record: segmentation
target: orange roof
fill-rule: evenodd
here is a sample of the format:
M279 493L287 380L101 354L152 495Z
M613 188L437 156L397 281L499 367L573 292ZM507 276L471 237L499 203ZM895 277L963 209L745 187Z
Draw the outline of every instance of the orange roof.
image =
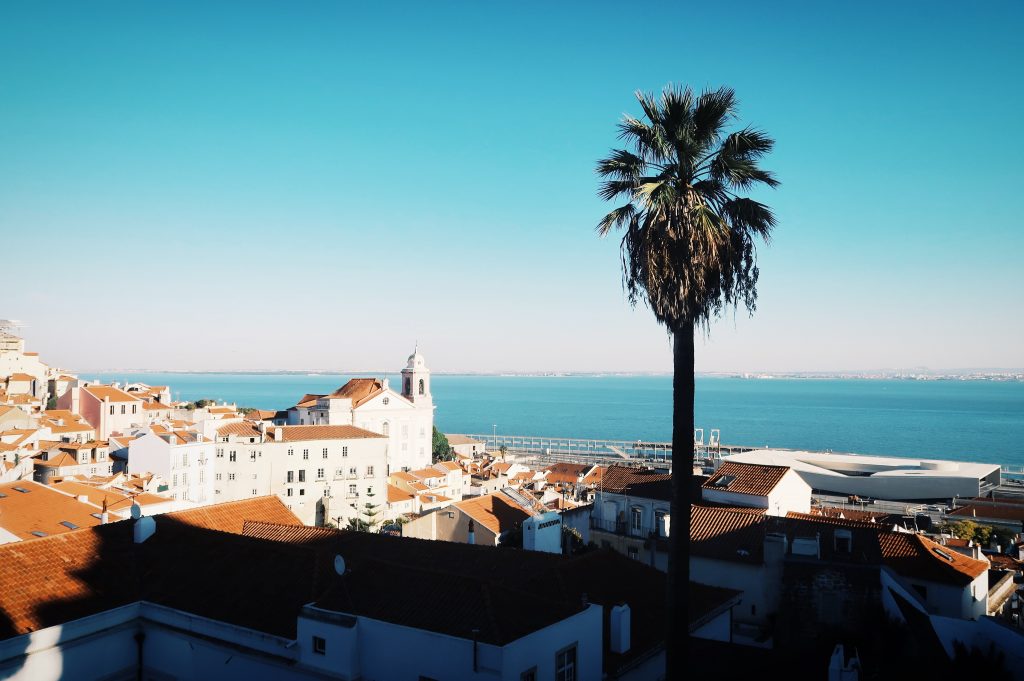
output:
M246 520L258 520L286 525L301 525L301 521L292 513L276 495L272 495L204 506L171 514L173 518L185 524L225 532L240 534Z
M73 529L60 523L66 521L79 528L98 525L101 521L90 514L98 513L98 509L77 501L74 497L66 495L34 482L22 481L0 484L0 527L24 540L38 538L32 532L40 532L47 536L69 532ZM20 493L16 488L28 490Z
M397 503L405 501L412 500L414 496L395 486L388 483L387 488L387 503Z
M124 391L111 386L99 385L92 385L82 389L100 401L108 400L111 402L131 402L142 401L137 397L132 395Z
M790 469L789 467L731 462L727 461L722 463L713 476L703 484L703 488L757 496L766 496L773 490Z
M376 438L385 438L383 435L349 425L322 426L314 425L298 425L294 426L280 426L273 428L267 428L268 438L273 439L276 431L282 431L282 441L288 442L312 440L351 439Z
M349 380L345 385L325 397L332 398L346 398L351 399L353 408L359 406L383 391L383 385L380 380L373 378L357 378Z
M446 477L447 473L436 470L438 469L427 467L429 468L420 469L412 471L409 471L409 474L419 479L440 478Z
M514 527L531 516L518 505L510 501L502 494L494 493L458 502L452 504L478 523L497 535Z
M454 446L463 445L483 445L483 442L460 434L446 434L446 437L450 445Z
M434 465L437 467L441 467L449 471L459 471L463 470L461 466L457 463L453 461L441 461Z
M168 410L172 408L166 405L153 401L148 401L143 403L143 409L148 410Z
M236 435L246 437L259 437L263 434L255 424L250 421L240 421L221 426L216 432L220 436Z
M79 463L76 457L72 455L62 451L58 456L50 458L46 460L35 460L33 465L37 466L50 468L53 467L61 467L79 465Z
M691 509L691 554L715 559L745 562L760 563L763 555L763 546L765 534L763 514L694 505Z
M86 496L89 502L101 508L103 501L107 501L108 509L112 511L120 511L127 510L132 505L133 501L142 507L153 504L165 503L172 500L171 499L149 493L131 495L115 489L103 488L74 481L62 481L51 485L55 489L76 496Z
M37 378L29 374L21 373L14 373L9 376L9 381L13 381L28 382L35 380Z
M544 479L550 483L578 483L582 477L593 467L592 464L580 464L564 462L558 462L542 470L548 472Z
M879 543L884 563L903 576L964 587L989 569L989 562L974 559L957 552L951 548L947 548L921 535L901 533L879 533Z
M671 500L671 475L666 473L657 473L653 470L647 469L613 465L604 472L599 490L607 493L624 494L637 497L654 499L666 501Z

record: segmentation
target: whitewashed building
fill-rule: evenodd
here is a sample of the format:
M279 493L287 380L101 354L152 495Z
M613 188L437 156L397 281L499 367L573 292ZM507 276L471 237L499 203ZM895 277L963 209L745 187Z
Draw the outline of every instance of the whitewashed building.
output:
M408 359L407 365L402 371L402 392L394 390L387 379L363 378L353 379L329 395L306 394L289 412L289 423L300 425L350 425L386 436L389 440L387 472L424 468L431 464L432 457L433 405L430 387L430 372L422 355L417 350Z
M269 426L264 422L241 421L225 424L216 432L214 494L219 502L273 494L279 496L289 509L307 525L322 525L328 521L342 527L349 519L358 517L365 521L375 511L382 515L387 503L386 478L388 440L385 436L349 425L330 425Z
M160 427L157 432L150 432L133 439L129 443L127 473L139 475L153 473L167 481L168 487L163 493L170 496L175 500L207 505L217 500L215 484L215 444L213 440L193 430L166 430Z

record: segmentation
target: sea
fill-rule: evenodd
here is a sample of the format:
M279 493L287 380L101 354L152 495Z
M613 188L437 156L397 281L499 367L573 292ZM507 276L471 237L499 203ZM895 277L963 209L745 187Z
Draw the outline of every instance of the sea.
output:
M694 425L705 430L720 429L722 445L787 448L956 460L1024 466L1024 382L973 380L780 379L697 376ZM558 376L433 375L432 382L436 426L445 432L623 440L668 441L671 437L671 376L572 375ZM286 409L307 393L329 393L353 376L328 374L102 373L80 375L85 379L169 385L174 400L218 399L260 409ZM400 386L398 373L388 376L393 386Z

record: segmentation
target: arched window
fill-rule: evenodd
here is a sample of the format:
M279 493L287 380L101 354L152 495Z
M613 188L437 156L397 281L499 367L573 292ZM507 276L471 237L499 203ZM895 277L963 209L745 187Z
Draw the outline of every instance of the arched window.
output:
M411 395L411 379L407 378L406 377L404 384L404 394L407 395Z
M389 422L384 422L382 426L382 434L385 436L389 436L390 426Z
M419 395L424 395L425 393L425 381L422 379L419 380L419 385L418 389Z

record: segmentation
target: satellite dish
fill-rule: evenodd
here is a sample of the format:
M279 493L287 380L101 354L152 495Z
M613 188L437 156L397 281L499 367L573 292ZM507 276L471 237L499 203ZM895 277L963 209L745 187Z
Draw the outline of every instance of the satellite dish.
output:
M336 555L334 559L334 569L338 575L344 575L346 568L345 559L340 555Z
M142 513L141 508L137 503L133 503L130 509L130 513L132 518L137 520L142 517Z

